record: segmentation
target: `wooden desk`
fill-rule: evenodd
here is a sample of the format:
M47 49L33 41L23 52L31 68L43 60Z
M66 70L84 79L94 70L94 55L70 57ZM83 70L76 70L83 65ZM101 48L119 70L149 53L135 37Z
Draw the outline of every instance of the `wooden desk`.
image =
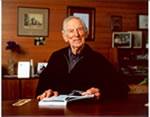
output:
M36 89L38 84L39 79L38 77L30 78L16 78L18 77L10 78L4 78L3 76L2 83L2 99L5 100L12 100L24 98L34 98L35 96Z
M115 117L117 116L121 117L120 116L126 117L127 116L134 117L138 116L143 117L148 117L148 107L145 107L144 104L148 102L148 95L146 94L132 94L131 96L130 94L128 100L122 101L113 101L103 102L99 104L85 104L71 105L69 106L65 109L57 109L43 108L39 108L38 105L38 101L34 99L30 102L20 107L15 107L11 105L15 102L17 101L15 100L6 100L2 102L2 116L4 117L12 115L15 116L32 116L32 117L37 116L45 117L46 116L54 116L52 117L59 116L66 116L64 115L71 116L91 116L89 117L98 116L106 116L104 117L110 116L110 115Z

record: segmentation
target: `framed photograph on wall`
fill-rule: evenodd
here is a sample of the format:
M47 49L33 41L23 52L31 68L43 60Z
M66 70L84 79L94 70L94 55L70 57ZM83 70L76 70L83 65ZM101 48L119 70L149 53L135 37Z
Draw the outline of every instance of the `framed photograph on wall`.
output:
M142 31L128 31L132 33L132 44L133 48L142 48Z
M138 26L137 24L138 28L138 29L143 30L147 30L148 28L148 15L144 14L139 14L137 15L138 19Z
M81 7L73 7L69 6L68 9L67 13L69 13L66 15L71 16L76 16L80 18L84 21L86 26L88 30L88 37L86 38L86 42L87 40L90 41L94 41L95 37L95 8L91 8Z
M132 33L130 32L114 32L112 35L112 47L115 48L131 48L132 42Z
M48 36L49 24L49 9L47 8L34 8L22 7L18 7L18 36L37 36L46 37Z
M121 31L122 29L122 17L120 16L111 16L111 31Z

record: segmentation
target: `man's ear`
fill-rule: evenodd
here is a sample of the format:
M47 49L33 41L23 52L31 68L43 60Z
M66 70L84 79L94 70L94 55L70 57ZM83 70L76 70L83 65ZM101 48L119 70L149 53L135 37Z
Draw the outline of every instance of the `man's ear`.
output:
M68 42L68 38L67 40L66 36L64 32L62 32L62 36L65 42Z

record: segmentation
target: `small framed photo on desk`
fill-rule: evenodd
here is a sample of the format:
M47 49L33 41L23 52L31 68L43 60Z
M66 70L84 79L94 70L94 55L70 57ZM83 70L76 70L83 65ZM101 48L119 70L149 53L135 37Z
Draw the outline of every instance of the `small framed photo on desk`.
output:
M28 61L19 61L18 64L18 78L29 78L30 76L30 62Z
M39 62L37 66L37 74L41 74L48 64L47 62Z

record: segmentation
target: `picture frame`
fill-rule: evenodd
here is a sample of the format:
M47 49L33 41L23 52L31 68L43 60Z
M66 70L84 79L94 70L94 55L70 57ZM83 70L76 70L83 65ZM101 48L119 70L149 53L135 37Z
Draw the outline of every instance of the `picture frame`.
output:
M48 63L46 62L38 62L37 67L37 74L41 74L46 67L47 67Z
M132 33L132 44L133 48L142 48L142 31L128 31Z
M18 27L17 32L18 36L35 36L46 37L48 36L49 26L49 9L47 8L36 8L22 7L18 7Z
M112 35L112 47L115 48L131 48L132 44L132 33L130 32L114 32Z
M146 14L139 14L137 15L138 19L138 24L137 25L139 30L148 30L148 15Z
M111 31L122 31L122 16L111 16Z
M34 45L38 46L41 45L45 45L46 44L45 37L35 37L34 40Z
M88 30L88 37L84 40L89 41L94 41L95 39L95 8L80 7L78 7L68 6L67 11L67 16L76 16L80 18L84 21L86 26Z

